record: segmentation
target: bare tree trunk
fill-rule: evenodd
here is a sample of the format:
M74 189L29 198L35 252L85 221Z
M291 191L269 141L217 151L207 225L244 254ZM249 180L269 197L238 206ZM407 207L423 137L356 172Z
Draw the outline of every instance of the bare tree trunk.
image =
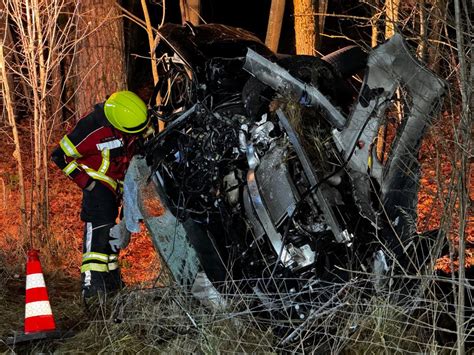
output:
M4 12L4 5L2 1L0 1L0 11L2 15L0 18L0 41L2 42L4 59L3 62L6 63L10 61L10 57L13 56L12 49L14 44L11 38L8 22L8 16ZM14 94L14 89L15 87L13 75L9 72L8 68L5 68L6 72L5 73L6 76L1 80L8 80L8 86L12 94ZM17 113L16 106L17 105L13 104L13 108L15 116ZM13 95L10 99L14 104L15 101ZM4 110L4 107L1 109Z
M386 0L386 5L385 3L386 8L385 10L386 16L385 39L388 39L394 35L395 31L396 24L398 20L398 11L400 3L400 0Z
M20 100L17 100L18 96L20 90L17 90L17 85L21 86L21 94L20 94L23 98L27 98L31 96L31 92L29 88L21 76L20 76L12 80L12 86L10 86L12 93L14 101L14 111L16 108L17 104L24 104L24 102ZM9 51L10 49L12 53L11 59L8 54L5 57L5 61L15 63L16 66L19 66L21 62L20 56L15 46L10 26L8 26L5 31L6 31L6 42L4 42L8 44ZM34 109L30 100L26 100L26 106L30 112ZM15 79L18 79L18 84L15 84ZM4 17L6 18L9 16L5 15ZM6 0L2 0L1 3Z
M267 28L265 43L272 51L277 52L278 48L281 31L286 0L272 0Z
M426 62L427 56L427 44L428 46L427 39L427 11L425 1L421 0L419 4L419 20L420 28L419 33L420 37L418 46L417 51L417 55L421 62Z
M39 234L42 238L46 236L49 222L48 221L47 188L47 164L48 160L47 153L47 120L49 119L47 107L48 87L47 69L46 69L48 57L54 56L55 48L49 50L44 47L47 39L43 37L43 22L47 22L40 15L40 5L37 0L33 0L32 4L33 12L33 25L32 31L36 30L37 40L37 56L39 63L37 76L38 82L38 90L33 90L35 105L35 137L34 141L35 145L35 162L34 166L35 172L35 190L37 208L35 209L36 225L42 229Z
M67 13L64 8L66 2L59 0L40 1L36 0L9 1L7 10L10 22L10 27L16 39L15 48L15 57L9 64L26 88L22 94L30 109L27 117L32 120L31 131L32 149L27 153L31 160L32 169L31 186L31 213L30 218L31 238L44 238L48 235L49 221L48 194L48 142L57 117L56 113L60 112L62 103L60 99L63 88L60 72L60 64L62 59L70 53L77 44L77 39L74 34L76 29L77 19L77 7L72 7ZM3 92L11 91L9 97L14 94L9 87ZM21 184L25 184L24 177L20 176ZM20 152L17 148L16 153L21 161Z
M377 46L378 42L379 30L379 24L378 24L380 16L379 4L379 0L370 0L370 4L372 5L371 12L371 21L370 19L371 27L371 46L372 48L376 46Z
M182 21L182 23L189 22L193 25L198 25L200 21L201 0L180 0L180 6Z
M141 4L145 19L147 34L150 51L150 60L153 78L154 86L158 81L159 77L158 76L158 72L156 64L155 47L154 42L155 44L155 40L153 36L153 30L150 19L148 9L146 4L146 0L141 0Z
M41 165L42 169L41 173L43 181L41 188L41 193L43 196L42 214L41 218L45 228L49 233L49 189L48 185L49 177L48 160L49 162L48 148L49 133L47 126L54 127L56 122L61 122L63 118L63 109L62 95L65 85L61 73L60 57L57 52L58 52L57 48L51 48L51 60L58 64L51 68L51 82L49 90L49 94L45 93L47 95L47 99L44 103L46 106L46 117L43 129L42 143L44 148L42 152L42 158Z
M82 0L80 11L81 18L79 29L85 37L81 42L77 56L77 76L76 111L80 117L89 112L95 103L104 101L106 97L116 91L126 89L123 30L123 20L114 0Z
M446 24L446 17L448 13L448 9L447 8L449 3L445 0L434 0L431 7L431 11L428 11L429 14L427 23L428 29L427 39L428 43L427 56L426 61L428 65L433 71L437 72L439 67L439 59L443 56L440 52L440 44L441 36L443 28Z
M50 91L51 95L48 95L48 104L47 102L48 110L48 117L52 118L53 122L58 122L62 120L62 109L63 105L62 100L62 94L64 86L61 73L61 65L58 64L53 70L52 74L52 81ZM52 52L52 60L59 63L59 57L57 51Z
M312 55L316 55L316 49L315 47L316 43L317 23L315 19L315 9L312 0L293 0L294 10L296 54Z
M328 6L328 0L320 0L318 1L319 11L319 19L316 36L316 41L315 45L317 50L319 50L321 46L321 35L324 31L325 26L325 22Z
M155 44L159 37L153 38L153 30L150 19L147 6L145 0L141 0L142 9L144 14L149 45L150 51L150 61L152 72L154 85L156 85L159 79L156 59L155 48L156 48ZM164 129L164 123L160 120L158 123L159 132ZM158 104L162 101L159 93L156 98L155 104Z
M6 108L8 121L12 131L15 148L13 156L17 163L17 168L19 180L20 198L20 207L21 221L20 232L24 242L26 245L27 239L27 225L26 202L26 198L24 182L24 172L21 154L21 146L17 127L11 97L12 93L9 86L9 82L7 74L6 65L4 54L4 46L3 41L0 44L0 81L2 85L2 89L4 106Z
M471 38L470 45L465 45L465 33L472 34L472 30L469 19L471 17L466 6L462 8L459 0L454 0L455 14L456 42L458 51L459 67L458 74L459 78L462 103L461 118L458 127L458 139L456 148L460 155L460 164L458 176L459 216L460 220L459 229L459 243L458 298L456 304L457 346L457 354L465 354L465 337L466 333L465 310L465 251L466 253L465 234L467 225L469 196L469 156L471 153L472 137L471 133L472 125L472 113L474 109L472 94L473 90L472 88L474 76L472 70L474 66L473 43ZM468 57L470 52L470 63Z

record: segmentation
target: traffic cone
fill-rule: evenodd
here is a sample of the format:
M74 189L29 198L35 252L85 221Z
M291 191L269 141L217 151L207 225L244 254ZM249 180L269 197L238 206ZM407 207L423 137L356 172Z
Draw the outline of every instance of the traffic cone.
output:
M12 345L35 340L46 339L53 339L61 337L61 332L57 331L55 322L49 300L47 291L37 250L32 249L28 251L27 255L26 274L26 289L25 310L24 333L15 334L15 336L7 339L7 344Z
M25 317L24 330L25 334L53 331L57 328L55 322L52 312L39 258L38 251L33 249L28 251L28 256L26 268L26 288L25 311Z

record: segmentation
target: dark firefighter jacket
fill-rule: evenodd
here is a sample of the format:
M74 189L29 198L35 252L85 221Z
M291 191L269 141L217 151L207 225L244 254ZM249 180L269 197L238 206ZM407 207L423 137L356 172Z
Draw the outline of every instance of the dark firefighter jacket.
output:
M52 159L60 169L82 189L89 185L94 180L99 181L115 192L121 191L126 170L133 153L131 147L133 137L113 128L104 115L103 104L97 104L92 112L80 119L75 128L61 139L59 146L52 152Z

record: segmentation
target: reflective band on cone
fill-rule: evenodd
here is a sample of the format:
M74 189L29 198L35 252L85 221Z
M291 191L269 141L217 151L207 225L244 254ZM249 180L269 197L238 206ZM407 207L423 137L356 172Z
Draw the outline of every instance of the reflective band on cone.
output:
M53 331L57 328L56 327L50 304L46 287L38 254L38 251L34 250L28 251L28 256L26 270L26 288L25 311L25 323L24 328L25 334Z

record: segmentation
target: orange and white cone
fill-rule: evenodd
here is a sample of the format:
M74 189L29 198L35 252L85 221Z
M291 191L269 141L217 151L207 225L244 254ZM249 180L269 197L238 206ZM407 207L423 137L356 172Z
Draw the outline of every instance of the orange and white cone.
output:
M27 256L26 273L26 289L25 312L24 333L15 334L15 336L7 339L7 344L9 345L43 339L54 339L62 336L62 332L56 331L56 326L49 300L47 291L39 258L38 250L28 250Z
M56 326L49 300L37 249L28 251L28 256L26 270L26 289L25 312L25 321L24 328L25 334L40 332L54 331Z

